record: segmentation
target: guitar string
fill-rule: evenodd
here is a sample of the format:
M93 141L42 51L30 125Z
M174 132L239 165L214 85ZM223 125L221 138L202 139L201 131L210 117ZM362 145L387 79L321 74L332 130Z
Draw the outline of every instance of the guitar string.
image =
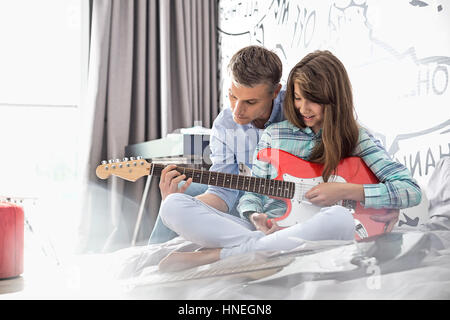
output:
M216 186L220 186L225 187L225 182L230 183L230 187L232 187L233 178L236 178L236 188L230 188L233 189L238 189L243 190L237 187L242 179L243 187L245 182L248 182L247 192L250 189L254 190L253 192L265 195L283 197L281 198L294 199L296 190L300 189L300 200L306 200L305 195L308 190L321 183L294 182L285 180L279 180L249 176L230 174L216 172ZM176 169L182 169L187 178L189 174L193 179L196 173L197 175L196 179L200 173L200 183L210 185L211 176L214 172L183 167L179 167ZM165 165L151 164L151 174L155 174L155 172L160 175L162 170L165 168ZM356 201L352 200L342 200L337 203L342 203L342 205L354 208ZM208 182L204 183L203 174L207 172ZM257 184L259 185L258 192L255 190ZM262 193L261 191L261 186L265 187ZM269 183L268 190L266 188L267 183ZM291 186L295 186L292 191Z
M214 172L210 172L206 170L201 170L183 167L178 167L178 172L185 174L187 178L198 178L198 174L202 178L198 179L201 183L211 185L211 178L216 183L212 185L226 187L226 183L232 187L233 180L236 180L236 189L248 189L242 191L250 191L258 193L278 196L283 197L292 198L296 188L293 191L290 187L292 182L297 187L304 189L306 187L312 187L317 185L317 183L312 183L314 184L304 182L300 183L296 183L291 181L270 179L248 176L215 172L216 176L214 178ZM158 168L157 172L159 175L165 166L164 165L153 164L151 165ZM238 188L240 182L242 182L243 186L247 183L247 188ZM207 173L208 183L203 178L203 173ZM264 188L264 192L258 192L254 189L260 190L262 185ZM270 190L266 190L266 185L269 189ZM270 186L267 186L268 182Z
M210 184L211 176L215 173L205 170L201 170L183 167L178 167L179 171L184 171L182 173L193 178L199 178L198 175L200 175L199 181L203 184L227 187L224 183L229 183L228 188L258 193L260 194L284 198L291 199L295 198L295 191L300 189L300 200L306 200L305 193L311 188L319 184L320 183L295 182L284 180L279 180L240 175L215 172L216 174L215 180L215 184ZM155 168L158 167L159 175L165 166L163 165L152 164L152 174ZM350 204L355 201L350 200L342 200L338 202ZM205 182L203 178L203 173L207 173L208 182ZM235 188L233 188L232 182L236 177ZM243 188L238 187L240 182L242 182ZM264 191L260 191L262 186L264 187ZM247 183L247 188L244 188L245 183ZM293 184L295 188L291 188Z

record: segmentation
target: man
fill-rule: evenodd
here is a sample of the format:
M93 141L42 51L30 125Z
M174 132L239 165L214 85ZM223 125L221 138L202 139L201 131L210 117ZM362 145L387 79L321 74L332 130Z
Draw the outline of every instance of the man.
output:
M230 108L223 109L214 122L210 139L211 158L212 164L210 170L226 173L239 174L239 167L247 167L251 169L253 153L264 129L270 124L285 120L282 109L284 93L281 89L282 63L276 54L260 46L248 46L238 51L230 60L228 67L232 81L229 91ZM243 192L219 187L191 184L190 178L182 187L180 182L185 178L176 171L174 166L168 166L162 172L160 180L160 189L163 202L169 194L185 192L206 204L221 211L237 216L236 205ZM148 243L159 243L167 241L177 235L165 227L158 216L157 222Z
M225 173L239 174L239 167L244 165L251 169L253 154L262 132L268 125L284 120L283 103L285 92L282 88L280 81L282 74L282 62L276 54L260 46L248 46L235 53L229 63L228 68L231 78L229 93L230 108L223 109L214 122L210 139L211 158L212 164L210 171L217 171ZM177 197L168 197L173 194L184 193L192 197L188 210L194 210L200 205L203 211L206 205L212 212L217 211L235 216L243 223L249 223L248 219L252 217L252 223L261 227L265 226L262 216L256 213L252 216L245 215L240 219L236 207L243 192L220 187L192 184L192 179L188 179L183 185L182 182L186 177L174 169L175 165L169 165L162 172L159 185L163 202L178 202ZM177 235L163 224L159 215L149 241L150 244L168 241ZM398 218L398 211L381 216L379 215L373 218L388 223L387 231L391 230Z

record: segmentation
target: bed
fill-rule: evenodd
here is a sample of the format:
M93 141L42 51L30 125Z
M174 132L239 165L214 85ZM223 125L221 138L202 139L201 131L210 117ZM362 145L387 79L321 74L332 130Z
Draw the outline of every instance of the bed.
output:
M58 274L53 272L49 277L59 279L52 288L46 283L37 282L34 292L27 289L9 298L88 298L190 300L263 300L338 299L450 299L450 156L439 161L424 192L423 201L419 206L401 211L399 222L393 232L361 241L327 241L309 242L299 241L299 246L293 250L285 252L266 252L250 253L225 259L214 263L178 272L160 272L157 266L160 260L173 251L190 251L201 249L198 245L179 237L162 244L130 247L106 254L92 254L80 255ZM43 296L42 287L47 287L49 294ZM41 267L38 278L44 278Z
M439 299L450 299L450 158L446 157L438 163L424 194L422 203L417 207L400 211L400 221L391 233L359 241L332 241L302 242L296 249L286 252L262 252L233 257L207 265L178 272L160 272L157 267L160 260L173 250L190 251L201 249L197 245L179 237L163 244L127 248L108 254L90 258L85 267L92 278L94 264L99 272L90 283L92 287L101 280L122 297L134 299L207 299L245 300L252 299ZM421 221L415 225L407 221Z

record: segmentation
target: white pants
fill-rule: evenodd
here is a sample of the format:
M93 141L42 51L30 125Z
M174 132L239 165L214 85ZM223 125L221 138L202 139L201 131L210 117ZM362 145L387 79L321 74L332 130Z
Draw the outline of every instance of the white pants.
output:
M217 210L191 196L179 193L169 195L163 202L159 212L162 222L185 239L207 248L222 248L220 256L222 259L229 256L255 251L271 250L289 250L301 245L298 238L311 241L326 240L353 240L355 231L354 221L350 211L341 206L324 207L318 213L304 223L292 226L267 235L260 231L256 231L254 226L250 222Z

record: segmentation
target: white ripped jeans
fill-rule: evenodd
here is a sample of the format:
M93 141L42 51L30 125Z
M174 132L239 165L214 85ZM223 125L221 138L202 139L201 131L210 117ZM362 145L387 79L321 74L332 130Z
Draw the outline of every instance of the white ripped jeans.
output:
M291 250L301 244L298 238L311 241L326 240L353 240L355 231L354 221L351 212L342 206L323 207L318 213L305 222L280 230L268 235L256 230L250 222L212 208L201 201L191 196L179 193L170 195L163 201L159 212L163 223L185 239L207 248L222 248L220 255L221 259L234 255L255 251Z

